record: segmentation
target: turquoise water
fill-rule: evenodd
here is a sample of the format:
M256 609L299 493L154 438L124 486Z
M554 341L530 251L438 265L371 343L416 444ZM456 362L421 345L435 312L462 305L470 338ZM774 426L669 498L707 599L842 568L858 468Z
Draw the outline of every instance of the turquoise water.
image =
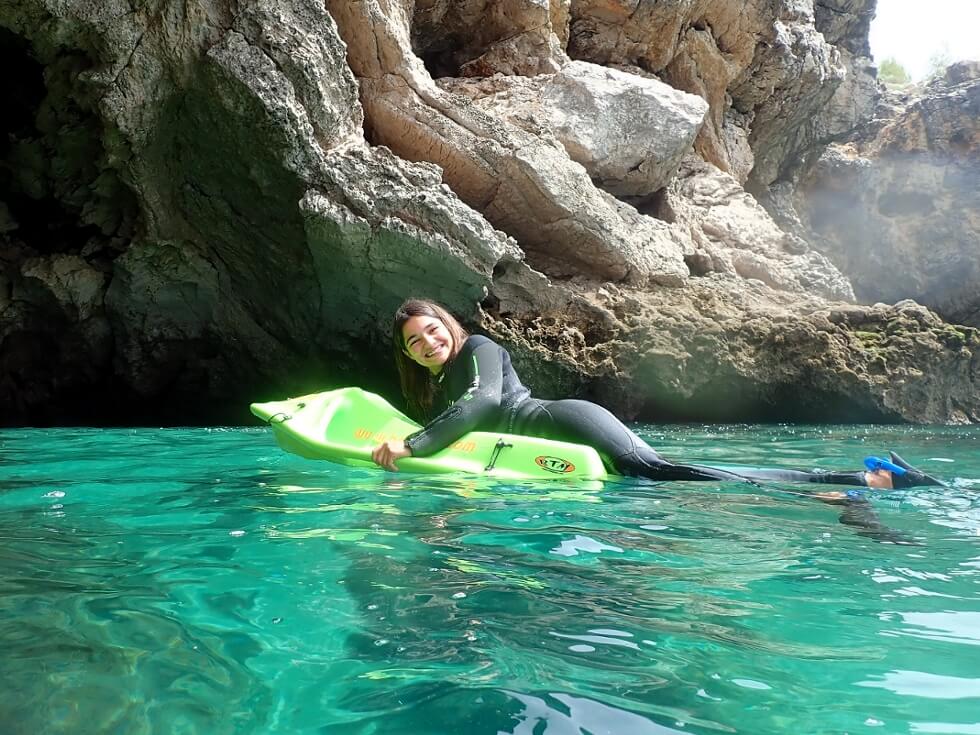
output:
M786 486L621 482L603 487L495 482L469 477L400 476L317 463L282 454L266 429L8 430L0 432L0 731L5 735L113 733L463 733L663 735L669 733L980 733L980 428L647 427L644 435L670 458L789 467L855 468L862 456L892 447L923 468L950 480L953 488L884 493L860 510L864 526L840 523L841 508L816 502Z

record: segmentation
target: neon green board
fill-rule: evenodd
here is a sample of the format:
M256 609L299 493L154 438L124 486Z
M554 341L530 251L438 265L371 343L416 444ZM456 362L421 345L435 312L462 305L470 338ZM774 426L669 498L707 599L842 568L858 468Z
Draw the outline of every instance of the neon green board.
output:
M282 401L251 404L252 413L269 423L278 444L286 451L311 459L321 459L352 466L378 468L370 459L372 449L385 440L402 439L422 427L377 395L355 388L344 388ZM607 473L597 452L592 447L531 437L485 432L471 432L447 448L429 457L407 457L396 462L399 470L422 473L473 473L508 479L605 479Z

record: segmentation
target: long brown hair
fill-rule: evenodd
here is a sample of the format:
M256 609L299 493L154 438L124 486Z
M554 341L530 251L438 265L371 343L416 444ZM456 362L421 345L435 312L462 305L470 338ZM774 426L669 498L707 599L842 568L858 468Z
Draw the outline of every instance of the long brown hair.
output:
M468 335L458 321L444 308L435 302L419 299L407 299L395 312L392 327L392 343L395 362L399 375L402 394L406 401L409 413L419 420L426 421L431 418L435 389L433 374L426 368L413 361L405 352L405 345L402 328L411 317L422 316L438 319L449 332L453 340L453 345L449 361L455 359Z

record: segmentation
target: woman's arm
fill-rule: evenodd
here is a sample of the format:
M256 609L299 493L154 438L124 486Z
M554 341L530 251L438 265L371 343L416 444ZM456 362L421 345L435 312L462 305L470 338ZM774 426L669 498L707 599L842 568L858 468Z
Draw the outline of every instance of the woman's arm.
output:
M405 439L405 446L413 456L429 456L450 445L467 433L477 428L500 408L502 387L502 375L503 365L501 348L493 342L487 340L475 348L468 356L464 354L459 357L466 362L454 366L454 370L466 370L468 388L448 408L427 424L424 428Z

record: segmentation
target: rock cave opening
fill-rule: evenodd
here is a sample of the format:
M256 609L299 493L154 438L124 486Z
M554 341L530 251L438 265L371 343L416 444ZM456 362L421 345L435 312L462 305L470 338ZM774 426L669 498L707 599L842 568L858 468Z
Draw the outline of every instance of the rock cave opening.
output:
M44 107L48 94L44 66L32 57L30 43L8 30L0 27L0 61L5 72L0 79L0 94L8 106L0 121L0 201L8 207L4 229L11 238L42 254L79 252L92 237L99 233L98 227L79 222L79 207L70 205L57 195L58 185L52 179L60 160L49 148L49 141L38 125L38 117L49 113Z
M415 51L422 61L426 69L433 79L458 76L460 65L456 60L457 48L447 47L427 49L421 52Z
M102 90L87 81L86 73L97 65L93 56L79 49L61 48L43 60L31 40L0 27L0 60L4 68L0 88L6 107L0 119L0 273L11 296L0 329L0 423L7 425L50 425L91 424L95 415L105 425L130 414L135 403L118 398L126 392L112 368L114 338L101 303L112 262L129 242L140 216L136 199L117 173L106 165L105 127L94 102Z
M411 25L411 44L413 52L418 56L433 79L459 76L464 43L461 37L448 31L443 22L443 14L437 13L424 2L418 2L416 6Z
M4 96L6 107L4 115L0 120L5 134L0 140L0 154L6 157L10 148L10 137L25 129L33 128L36 111L46 93L42 65L30 57L30 46L28 42L5 28L0 27L0 62L6 72L0 77L0 91Z
M618 196L617 198L634 207L639 213L670 224L677 223L677 216L671 204L668 188L664 187L648 195L642 197ZM601 184L596 184L601 188Z
M506 9L494 8L494 4L445 3L438 0L416 0L411 23L411 44L413 52L421 59L426 69L434 79L464 76L461 72L463 66L485 54L496 42L519 33L522 29L511 24L515 19L508 16Z

